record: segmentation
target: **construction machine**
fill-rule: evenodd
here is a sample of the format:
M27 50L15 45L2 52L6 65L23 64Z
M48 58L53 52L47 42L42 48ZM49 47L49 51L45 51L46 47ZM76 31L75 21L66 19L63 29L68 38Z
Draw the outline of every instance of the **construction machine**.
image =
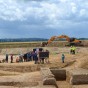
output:
M81 43L81 41L75 38L70 38L69 36L65 35L62 35L58 36L53 36L44 44L43 42L44 45L42 46L46 46L46 45L51 43L56 39L67 39L65 40L69 42L69 45L65 45L67 46L76 45L74 46L79 46Z
M81 45L81 41L75 38L70 38L69 36L65 35L60 35L62 36L58 36L57 38L61 38L64 39L62 38L67 39L65 40L69 42L69 44L65 46L73 46L71 45L80 46Z

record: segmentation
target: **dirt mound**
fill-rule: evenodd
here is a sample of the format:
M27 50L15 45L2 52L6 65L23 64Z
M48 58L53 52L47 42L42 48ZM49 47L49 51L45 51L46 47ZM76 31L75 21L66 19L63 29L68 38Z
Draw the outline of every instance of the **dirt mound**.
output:
M86 54L80 56L79 57L76 61L75 66L76 67L80 67L81 68L88 69L88 55Z

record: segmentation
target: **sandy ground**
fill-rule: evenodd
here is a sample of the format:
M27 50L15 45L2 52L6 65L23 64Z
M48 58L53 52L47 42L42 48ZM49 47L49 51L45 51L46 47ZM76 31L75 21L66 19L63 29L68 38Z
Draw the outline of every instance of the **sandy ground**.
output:
M34 64L34 61L29 62L17 63L15 62L17 57L18 57L19 53L25 53L33 49L34 48L22 48L6 49L1 49L0 52L0 60L5 59L5 55L6 53L10 54L14 53L12 54L16 54L18 55L14 55L14 63L10 63L10 55L9 58L9 63L0 63L0 86L1 84L0 88L11 88L16 87L20 88L22 87L27 88L25 87L31 88L33 87L34 88L36 87L37 88L40 83L41 85L41 78L40 71L40 67L51 67L49 68L55 67L59 68L72 69L80 67L88 69L88 48L86 47L77 47L76 52L76 53L77 54L73 55L69 53L70 49L69 47L60 48L56 47L44 47L44 50L48 49L50 51L50 55L49 59L50 63L46 64L48 63L42 64ZM63 81L57 81L57 83L59 86L59 88L70 88L69 84L65 81L61 82ZM61 58L62 53L66 54L65 55L65 63L62 63ZM81 88L82 86L80 87L79 85L78 87L74 86L73 88ZM86 88L85 84L83 88ZM15 84L13 83L11 82L15 82ZM24 82L25 84L22 83ZM50 88L52 87L47 87Z

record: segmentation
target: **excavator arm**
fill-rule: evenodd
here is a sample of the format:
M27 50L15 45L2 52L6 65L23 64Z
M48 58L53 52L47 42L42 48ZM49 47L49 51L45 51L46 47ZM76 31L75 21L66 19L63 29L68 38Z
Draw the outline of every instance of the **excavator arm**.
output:
M57 37L58 38L66 39L69 43L70 42L70 38L66 35L62 35Z
M45 46L48 44L52 43L55 39L67 39L65 40L69 42L71 44L69 45L74 44L72 45L81 43L81 41L76 39L77 38L71 38L66 35L61 35L59 36L53 36L49 39L47 43L43 42L42 45Z
M57 36L53 36L48 40L48 44L49 44L57 38Z
M68 36L64 35L59 35L61 36L53 36L48 40L48 44L52 43L55 39L59 38L59 39L63 38L61 39L65 39L69 42L70 42L70 38Z

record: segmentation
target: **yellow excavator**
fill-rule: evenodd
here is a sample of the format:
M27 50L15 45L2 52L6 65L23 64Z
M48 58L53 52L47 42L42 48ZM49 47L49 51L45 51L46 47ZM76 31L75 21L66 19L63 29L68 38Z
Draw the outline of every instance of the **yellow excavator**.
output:
M47 45L48 44L52 43L55 39L67 39L65 40L69 42L69 44L68 46L74 45L78 45L78 47L81 43L81 41L75 38L70 38L69 36L65 35L61 35L59 36L52 36L47 42L43 42L42 45L43 47Z

